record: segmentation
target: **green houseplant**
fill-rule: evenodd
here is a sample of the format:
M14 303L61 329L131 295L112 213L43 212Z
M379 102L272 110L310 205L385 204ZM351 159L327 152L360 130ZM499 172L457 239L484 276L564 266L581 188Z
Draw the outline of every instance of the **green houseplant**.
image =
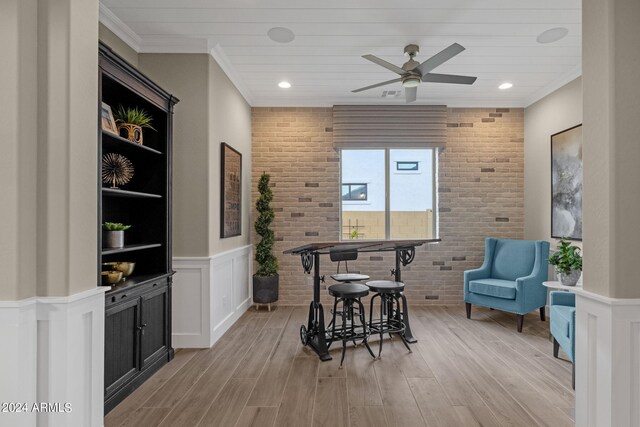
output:
M108 248L120 248L124 247L124 231L128 230L132 225L125 225L121 223L108 222L104 222L102 226L103 230L103 247Z
M137 107L129 108L120 105L114 114L118 130L121 136L131 141L139 144L143 144L143 135L142 128L146 128L156 131L152 126L153 118L146 110Z
M273 194L269 185L270 181L270 175L263 173L260 178L258 184L258 190L260 194L256 202L256 208L258 215L254 224L255 230L261 238L255 249L255 260L258 264L258 268L253 277L253 301L257 304L267 304L270 311L270 304L278 300L279 277L278 274L278 261L273 252L273 247L275 240L275 233L270 227L275 215L273 210L270 204L273 198Z
M571 244L571 242L563 238L559 242L557 249L549 258L550 264L554 266L557 274L563 285L568 286L575 286L579 278L582 271L582 262L581 249L578 247Z

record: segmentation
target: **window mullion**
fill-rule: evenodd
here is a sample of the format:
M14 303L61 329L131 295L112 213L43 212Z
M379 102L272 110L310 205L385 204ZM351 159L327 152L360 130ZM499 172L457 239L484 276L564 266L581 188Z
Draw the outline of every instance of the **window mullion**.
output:
M391 168L390 149L386 147L385 152L385 239L388 240L390 239L391 220L390 205L390 172Z

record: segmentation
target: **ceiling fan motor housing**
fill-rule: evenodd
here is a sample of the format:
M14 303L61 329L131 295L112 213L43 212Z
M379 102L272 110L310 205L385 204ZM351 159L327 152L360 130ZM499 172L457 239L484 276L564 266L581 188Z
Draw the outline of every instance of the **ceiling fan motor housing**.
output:
M419 52L419 46L415 44L410 44L404 47L404 53L409 55L412 58L418 54Z

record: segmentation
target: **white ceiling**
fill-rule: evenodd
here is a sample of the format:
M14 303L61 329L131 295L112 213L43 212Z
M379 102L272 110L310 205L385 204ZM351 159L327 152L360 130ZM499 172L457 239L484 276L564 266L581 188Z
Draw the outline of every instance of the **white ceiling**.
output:
M140 52L208 52L213 55L250 103L255 106L327 106L335 104L377 103L386 104L404 103L403 98L381 98L382 91L402 89L399 83L355 94L350 90L398 77L393 73L360 57L365 54L373 54L400 66L408 59L403 54L404 45L411 43L420 44L420 54L416 59L421 62L456 41L467 49L432 72L478 76L474 86L424 83L418 88L417 103L457 106L526 106L581 74L581 0L405 0L398 2L377 0L101 0L101 21ZM567 27L568 37L551 44L537 44L536 36L552 27ZM266 36L268 29L277 26L287 27L296 34L295 41L280 45ZM506 81L513 82L514 88L505 91L497 90L498 85ZM280 89L276 84L282 80L290 81L292 89Z

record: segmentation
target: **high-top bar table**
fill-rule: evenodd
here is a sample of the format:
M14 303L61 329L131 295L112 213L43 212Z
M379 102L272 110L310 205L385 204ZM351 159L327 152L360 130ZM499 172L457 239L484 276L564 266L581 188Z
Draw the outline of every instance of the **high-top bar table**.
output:
M356 251L360 253L365 252L395 252L395 268L391 271L396 281L401 282L401 266L408 266L415 258L415 248L426 243L432 243L442 241L439 239L425 239L421 240L398 240L333 242L313 243L286 250L284 254L300 255L304 272L310 274L313 268L313 300L310 304L307 325L301 325L300 332L302 343L308 345L316 352L322 361L332 360L328 350L323 307L320 301L320 285L324 279L320 274L320 255L327 254L332 250ZM417 341L412 334L408 314L408 307L404 292L401 296L403 305L403 320L406 326L404 336L408 343L413 343Z

